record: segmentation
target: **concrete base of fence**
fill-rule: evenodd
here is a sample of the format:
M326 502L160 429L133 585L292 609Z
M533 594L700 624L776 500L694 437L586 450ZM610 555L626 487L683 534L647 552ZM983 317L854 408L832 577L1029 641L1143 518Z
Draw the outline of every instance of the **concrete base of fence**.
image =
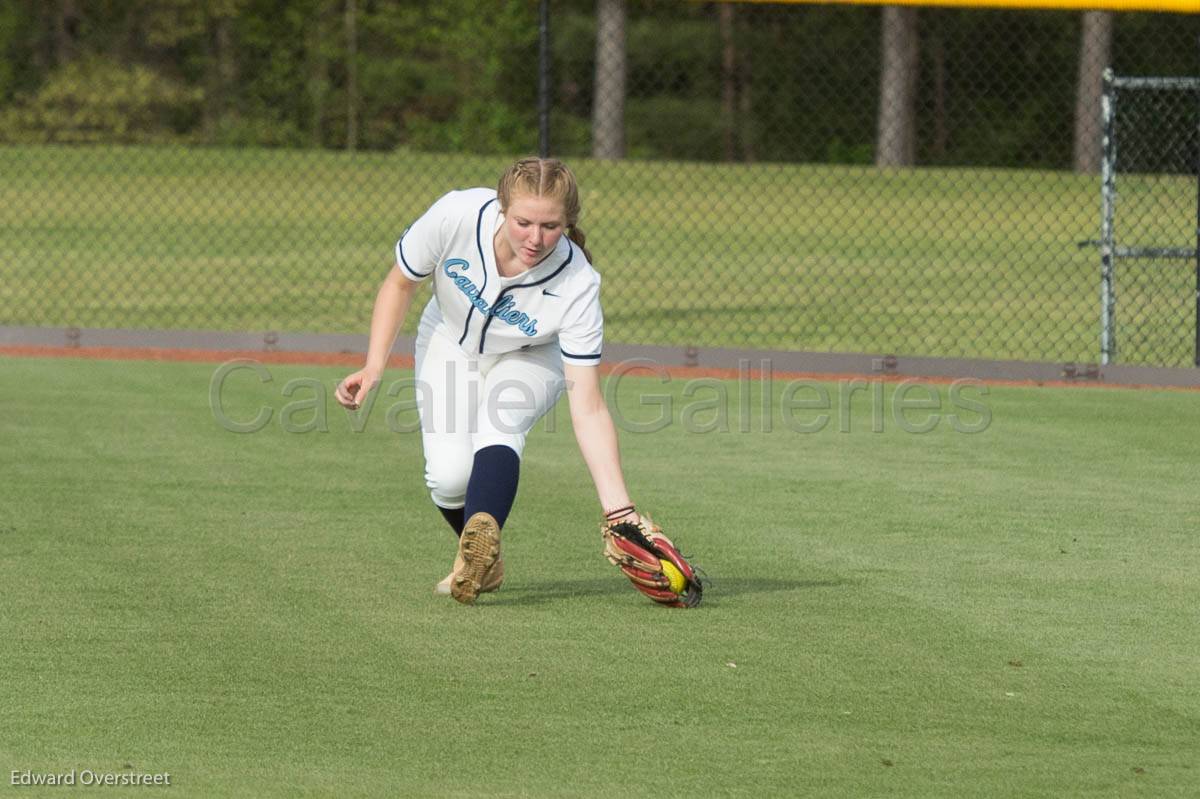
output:
M892 354L799 352L699 347L629 345L609 343L605 349L605 362L611 366L623 363L648 368L712 370L742 373L769 371L779 375L788 374L947 379L971 378L987 381L1200 388L1200 368L1173 368L1140 366L919 357ZM0 326L0 347L28 347L149 349L338 354L362 354L367 349L366 335L265 332L244 332ZM413 338L400 337L394 351L407 354L412 352Z

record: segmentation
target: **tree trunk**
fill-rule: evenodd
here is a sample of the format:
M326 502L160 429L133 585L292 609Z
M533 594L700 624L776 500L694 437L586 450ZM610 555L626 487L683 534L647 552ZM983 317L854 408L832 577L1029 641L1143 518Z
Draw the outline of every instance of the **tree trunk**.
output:
M912 166L915 162L916 138L916 118L915 105L918 69L918 12L916 8L888 6L882 10L881 51L881 68L876 155L876 165L880 167Z
M722 73L721 122L723 137L724 160L732 162L736 159L735 110L737 88L736 83L736 48L734 36L734 8L732 4L724 3L719 6L718 13L719 29L722 46Z
M932 38L930 58L933 68L934 93L933 106L934 121L933 130L933 139L931 151L935 159L940 159L945 156L948 145L948 134L946 92L946 69L945 48L941 34Z
M738 99L739 121L738 128L743 160L748 163L756 161L756 148L755 143L756 129L753 115L751 58L747 56L738 60Z
M347 94L347 115L346 150L355 151L358 145L358 128L359 106L357 63L357 0L346 0L345 15Z
M1102 151L1100 109L1103 73L1110 61L1113 24L1113 13L1105 11L1087 11L1082 14L1082 24L1079 53L1079 61L1074 124L1074 171L1081 173L1096 173L1099 169Z
M308 124L310 146L317 149L323 147L323 126L331 83L326 48L327 27L328 23L327 14L329 10L326 3L320 3L308 33L308 53L309 69L308 90L310 109Z
M209 24L207 71L205 80L204 125L207 140L212 141L217 137L220 126L230 112L229 94L236 81L236 66L234 57L231 24L231 17L222 14L210 17Z
M624 112L626 89L626 44L625 40L626 14L625 0L598 0L597 9L596 66L595 88L593 104L593 157L599 159L620 159L625 155Z
M56 66L62 66L73 61L77 53L77 44L79 21L78 9L75 0L59 0L54 4L53 17L53 60Z

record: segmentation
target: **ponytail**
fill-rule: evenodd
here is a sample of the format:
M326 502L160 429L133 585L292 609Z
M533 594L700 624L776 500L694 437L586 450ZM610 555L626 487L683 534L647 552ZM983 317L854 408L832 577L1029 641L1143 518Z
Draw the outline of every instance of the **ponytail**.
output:
M579 247L590 264L594 265L590 251L586 248L586 235L582 229L577 225L570 225L567 230L567 236L575 245Z

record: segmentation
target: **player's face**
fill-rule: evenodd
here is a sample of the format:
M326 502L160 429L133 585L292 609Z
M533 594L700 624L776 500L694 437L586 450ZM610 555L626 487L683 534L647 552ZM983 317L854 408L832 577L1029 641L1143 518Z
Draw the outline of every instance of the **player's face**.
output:
M510 247L518 262L527 267L534 266L556 247L565 230L566 222L564 205L559 199L516 194L511 199L503 224L503 237L506 244Z

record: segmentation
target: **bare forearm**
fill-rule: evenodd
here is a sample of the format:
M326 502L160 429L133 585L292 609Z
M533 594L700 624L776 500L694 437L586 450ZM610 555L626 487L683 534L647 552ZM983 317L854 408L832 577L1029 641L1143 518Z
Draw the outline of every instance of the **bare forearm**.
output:
M366 368L375 371L382 372L412 300L416 285L402 276L390 275L381 285L375 301L371 321Z
M607 408L602 403L598 407L571 416L580 451L592 477L602 508L608 510L632 504L625 483L621 467L617 433Z
M397 334L413 298L417 285L393 269L384 280L378 291L372 314L366 364L360 369L339 382L335 391L336 400L347 409L356 410L381 379Z

